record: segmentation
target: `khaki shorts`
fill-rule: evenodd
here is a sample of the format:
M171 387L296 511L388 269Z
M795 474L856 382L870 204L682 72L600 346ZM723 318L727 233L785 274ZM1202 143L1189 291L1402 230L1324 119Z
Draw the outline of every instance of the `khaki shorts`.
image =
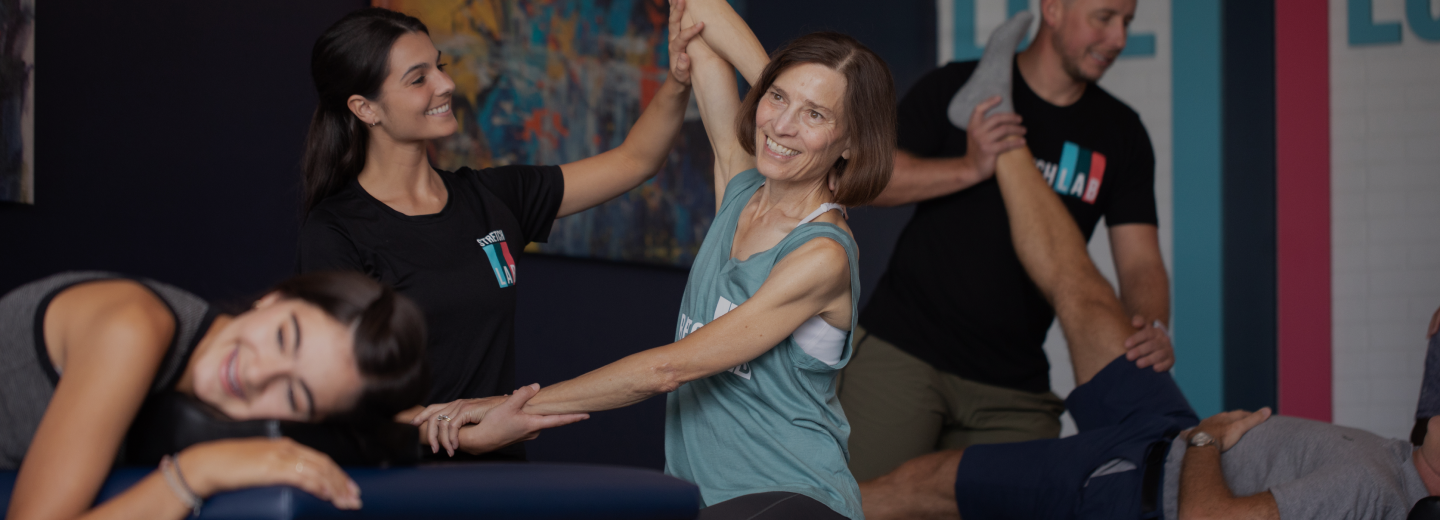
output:
M841 374L839 397L852 429L849 441L851 471L859 482L885 475L909 459L941 450L960 449L971 445L1015 442L1058 437L1061 428L1059 419L1064 410L1063 401L1052 392L1032 393L974 382L942 371L858 327L855 331L855 354Z

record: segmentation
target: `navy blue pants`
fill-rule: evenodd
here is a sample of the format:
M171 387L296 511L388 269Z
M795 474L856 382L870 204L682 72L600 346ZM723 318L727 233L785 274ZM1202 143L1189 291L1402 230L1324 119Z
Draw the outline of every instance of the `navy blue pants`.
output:
M1076 388L1065 401L1080 432L1067 438L967 447L956 475L956 498L962 519L1044 518L1049 519L1127 519L1158 518L1163 514L1158 507L1149 512L1141 510L1147 461L1154 444L1169 441L1179 432L1200 422L1169 373L1157 373L1151 368L1140 368L1121 356L1102 369L1092 380ZM1136 468L1090 478L1097 469L1120 458ZM1152 455L1150 472L1163 471L1163 455L1157 462ZM1155 483L1151 484L1151 493L1159 493Z

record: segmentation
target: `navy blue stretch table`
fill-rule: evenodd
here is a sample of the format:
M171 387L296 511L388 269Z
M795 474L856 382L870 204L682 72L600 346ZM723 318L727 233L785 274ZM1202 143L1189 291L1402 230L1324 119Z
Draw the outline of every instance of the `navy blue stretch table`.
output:
M356 511L340 511L306 493L290 487L255 488L216 495L206 502L201 519L267 520L314 519L386 519L419 518L434 520L466 518L505 519L590 519L667 520L693 519L698 513L699 491L693 484L650 470L605 466L530 463L518 464L487 463L483 464L453 464L386 469L364 468L346 469L362 490L363 509ZM113 472L100 492L99 501L103 501L128 488L149 473L152 468L123 468ZM16 473L0 471L0 516L7 511Z

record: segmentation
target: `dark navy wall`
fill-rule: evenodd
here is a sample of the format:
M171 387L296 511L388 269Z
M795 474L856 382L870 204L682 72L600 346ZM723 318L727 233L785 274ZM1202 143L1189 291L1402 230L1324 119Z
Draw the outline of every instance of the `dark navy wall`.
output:
M36 206L0 204L0 292L59 270L109 269L167 280L209 298L229 299L253 295L292 272L298 217L299 156L315 99L309 77L309 50L320 31L362 2L351 0L258 0L243 2L52 0L37 7L41 28L36 34L35 163Z
M1226 0L1222 5L1223 26L1222 133L1223 160L1222 191L1223 211L1222 238L1224 410L1251 409L1277 405L1276 157L1275 138L1275 8L1273 0Z

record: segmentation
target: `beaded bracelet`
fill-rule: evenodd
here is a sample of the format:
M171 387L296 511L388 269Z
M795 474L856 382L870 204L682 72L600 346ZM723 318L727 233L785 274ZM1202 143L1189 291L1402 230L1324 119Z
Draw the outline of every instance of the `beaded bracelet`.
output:
M171 455L165 455L162 459L160 466L160 471L168 485L180 501L192 509L192 518L199 518L203 502L199 496L193 492L186 482L177 463Z

